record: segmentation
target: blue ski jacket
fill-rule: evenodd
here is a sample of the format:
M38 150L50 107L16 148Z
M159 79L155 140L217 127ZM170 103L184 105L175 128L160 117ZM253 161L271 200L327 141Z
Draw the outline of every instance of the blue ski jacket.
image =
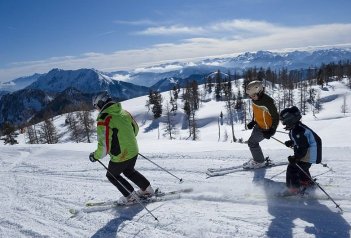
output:
M322 158L322 141L320 137L311 129L299 121L295 126L289 133L289 137L294 143L294 155L296 160L311 163L315 163L317 164L321 162Z

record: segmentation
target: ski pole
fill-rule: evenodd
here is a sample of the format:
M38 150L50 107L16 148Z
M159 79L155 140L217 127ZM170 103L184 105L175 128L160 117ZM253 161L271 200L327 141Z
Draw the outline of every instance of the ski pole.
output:
M272 136L271 138L279 142L280 143L285 145L285 143L279 140Z
M333 169L328 166L327 164L319 162L321 163L318 164L320 164L324 167L325 167L329 168L332 172L334 172ZM285 143L279 140L272 136L271 138L279 142L280 143L285 145ZM292 149L294 148L289 147Z
M343 212L343 211L339 204L337 204L331 196L318 184L320 183L318 183L313 179L312 179L310 175L308 175L296 162L296 165L309 179L323 191L327 196L336 206L336 208L338 208L341 212L342 214Z
M286 134L290 134L287 132L277 130L275 131L281 133Z
M97 160L107 171L111 176L114 179L120 184L123 188L124 189L130 193L143 208L157 221L158 221L158 218L143 204L140 200L138 196L130 191L119 181L117 179L103 163L99 160Z
M285 170L282 171L272 176L270 179L272 179L281 174L287 171Z
M143 155L139 153L138 153L140 156L152 163L166 172L179 180L180 183L184 182L183 181L183 179L178 177L167 170L163 168L154 162L149 159Z

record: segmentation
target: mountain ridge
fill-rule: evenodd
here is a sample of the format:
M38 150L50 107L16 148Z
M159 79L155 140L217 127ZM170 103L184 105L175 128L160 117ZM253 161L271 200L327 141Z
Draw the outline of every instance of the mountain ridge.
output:
M337 62L351 59L351 49L330 49L310 52L304 51L297 51L280 53L267 51L247 52L236 57L230 57L207 59L197 62L179 62L169 63L137 70L132 72L124 71L118 71L118 74L123 76L125 80L117 80L116 74L103 72L95 69L64 70L55 68L44 74L36 74L31 76L15 79L5 85L14 88L20 88L20 85L27 87L12 92L0 91L0 125L7 120L19 124L26 122L32 118L40 119L40 115L46 115L43 111L46 107L50 108L49 103L69 88L73 88L80 93L76 92L77 97L82 98L84 102L90 104L91 98L94 94L103 91L107 91L117 100L121 101L148 94L149 90L164 91L170 90L176 85L183 87L190 81L195 80L200 84L204 83L204 78L216 71L229 72L234 70L236 74L242 73L245 69L253 67L260 68L279 68L283 67L288 69L299 68L317 67L318 65L333 62ZM60 112L72 102L71 98L70 100L58 100L64 105L57 106L57 101L52 108L60 109L53 112L53 116ZM142 82L151 86L136 85L132 82ZM65 95L69 99L70 95ZM81 96L84 94L90 96ZM236 68L235 65L241 66Z

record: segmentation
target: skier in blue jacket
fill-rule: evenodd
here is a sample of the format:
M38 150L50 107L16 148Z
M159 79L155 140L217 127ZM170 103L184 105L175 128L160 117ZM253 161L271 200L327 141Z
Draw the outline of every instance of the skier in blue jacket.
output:
M291 194L295 194L299 193L301 188L310 186L312 183L310 174L309 169L312 163L320 164L322 157L322 142L320 137L312 130L301 122L300 119L302 118L301 114L299 110L296 106L292 106L281 111L280 115L280 119L286 130L289 130L289 134L290 140L286 141L285 145L294 149L294 155L288 157L289 163L286 174L286 184L288 188L287 192Z

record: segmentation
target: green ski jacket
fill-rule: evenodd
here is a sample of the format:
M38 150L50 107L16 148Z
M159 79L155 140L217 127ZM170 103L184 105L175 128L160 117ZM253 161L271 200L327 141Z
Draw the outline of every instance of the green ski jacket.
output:
M137 156L138 152L139 152L136 137L138 133L139 129L138 125L130 113L123 109L120 103L110 102L102 109L97 118L97 132L98 146L94 154L94 158L98 160L104 158L108 153L110 156L110 160L117 163L125 161Z

